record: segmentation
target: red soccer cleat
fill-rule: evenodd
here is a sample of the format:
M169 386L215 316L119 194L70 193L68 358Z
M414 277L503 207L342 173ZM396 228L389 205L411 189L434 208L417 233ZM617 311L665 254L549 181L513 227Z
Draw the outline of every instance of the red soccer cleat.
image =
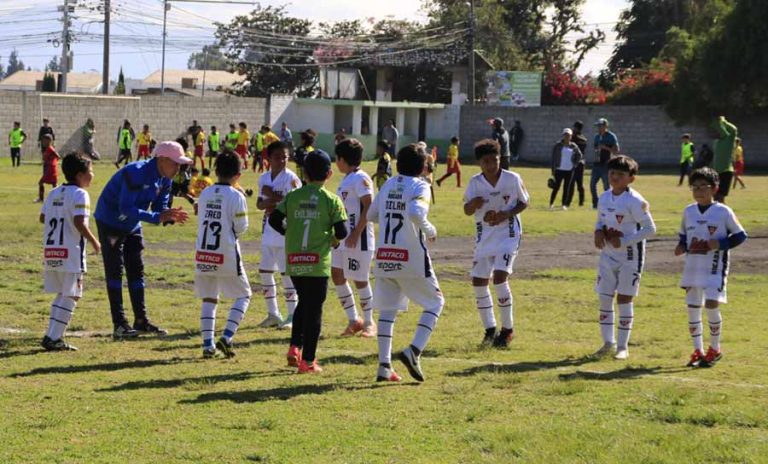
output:
M293 367L299 367L301 360L302 355L301 350L297 347L292 345L289 348L287 355L287 362L288 366Z

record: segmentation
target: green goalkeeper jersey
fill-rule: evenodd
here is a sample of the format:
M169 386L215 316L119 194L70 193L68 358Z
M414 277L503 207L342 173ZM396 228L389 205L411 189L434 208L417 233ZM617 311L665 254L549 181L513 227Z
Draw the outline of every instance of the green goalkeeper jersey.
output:
M285 250L288 276L307 276L330 277L330 251L335 238L333 225L347 220L343 203L339 197L320 186L313 184L308 184L296 190L290 191L276 209L286 216Z

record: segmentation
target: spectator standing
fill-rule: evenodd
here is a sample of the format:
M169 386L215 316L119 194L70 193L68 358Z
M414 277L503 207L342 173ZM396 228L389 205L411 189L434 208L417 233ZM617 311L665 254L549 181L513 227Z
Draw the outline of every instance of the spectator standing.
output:
M552 211L554 208L554 202L561 185L563 185L562 202L561 210L567 210L568 201L571 195L572 181L572 176L575 168L583 157L579 147L572 140L573 131L569 128L564 128L562 134L562 139L556 143L553 149L551 166L552 174L555 179L555 185L551 193L549 206Z
M55 143L55 136L53 128L49 124L49 119L43 119L42 124L39 130L38 139L38 145L40 146L42 153L45 153L46 149L43 145L43 138L46 134L51 136L51 140Z
M597 192L597 182L602 181L604 192L609 188L607 163L613 156L619 154L619 143L615 134L608 129L609 124L608 120L604 118L599 118L595 125L599 131L594 138L594 144L595 157L592 168L590 180L590 191L592 198L592 203L593 209L597 208L599 196Z
M508 170L510 166L510 137L508 132L504 127L504 123L503 119L497 117L492 120L492 128L491 138L500 144L500 158L501 168Z
M719 188L715 195L715 200L719 202L724 203L729 193L734 171L733 162L733 156L735 144L738 133L737 127L733 124L726 120L724 116L720 116L715 122L713 127L717 134L717 140L715 141L714 150L713 169L718 173L719 179Z
M690 175L693 164L695 153L694 145L691 139L691 135L687 133L682 136L680 167L680 175L678 187L682 186L684 179Z
M510 131L510 145L511 157L512 161L517 161L519 158L519 153L522 143L524 136L524 131L521 125L521 121L515 120L514 126Z
M578 147L582 154L583 155L574 169L571 181L571 186L569 190L569 195L566 204L569 208L572 202L575 190L578 190L579 198L579 207L584 205L585 196L584 181L585 160L584 158L587 148L588 140L583 134L583 125L582 121L576 121L573 125L573 130L572 140Z
M388 153L393 156L394 156L397 151L398 140L400 135L398 130L395 126L395 120L389 119L382 130L382 139L385 140L389 143L389 149Z

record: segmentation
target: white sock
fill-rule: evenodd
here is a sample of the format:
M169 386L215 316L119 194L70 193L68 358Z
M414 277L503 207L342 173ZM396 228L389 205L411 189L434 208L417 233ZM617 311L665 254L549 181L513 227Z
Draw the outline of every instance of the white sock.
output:
M473 288L475 293L477 309L485 329L495 328L496 324L493 307L493 302L490 291L488 286L474 286Z
M377 335L378 345L378 355L380 364L391 364L391 354L394 325L397 315L397 311L387 311L381 310L379 315L378 324L378 331Z
M604 343L615 343L614 327L615 321L615 317L613 305L613 296L609 295L599 294L600 306L600 310L599 321L602 338Z
M215 323L217 304L203 301L201 309L201 333L203 341L203 348L214 348L215 327Z
M76 301L68 297L61 297L55 305L56 310L57 308L56 316L51 318L51 325L52 325L50 338L55 341L61 339L73 315L76 305Z
M618 304L619 315L618 340L617 349L627 349L633 324L633 303L629 303L625 304Z
M262 288L262 292L264 297L267 313L270 315L281 317L276 298L276 281L273 273L260 273Z
M708 321L710 330L710 346L716 350L720 350L720 340L722 325L722 317L719 308L707 308Z
M48 328L46 332L46 336L53 339L52 334L56 324L58 324L54 319L58 319L58 314L59 310L58 307L60 304L60 300L64 298L62 295L58 294L51 303L50 312L49 323Z
M360 302L361 309L363 314L364 324L372 324L373 322L372 292L370 283L362 288L358 288L358 294Z
M287 275L282 275L283 290L284 296L289 319L293 316L293 315L298 302L298 296L292 281L291 277Z
M703 351L703 334L702 311L702 307L694 307L688 306L689 332L693 342L694 349L697 350Z
M335 286L338 299L347 316L348 320L352 322L358 319L358 314L357 309L352 292L352 290L348 282L344 284Z
M428 309L424 309L419 320L413 339L411 343L414 347L418 349L420 354L423 351L427 344L436 324L443 307L441 305L436 308Z
M250 297L241 297L234 302L230 310L223 335L227 342L231 342L248 308L250 301Z
M513 329L513 299L508 282L494 285L495 291L500 312L500 315L502 323L502 328L509 329Z

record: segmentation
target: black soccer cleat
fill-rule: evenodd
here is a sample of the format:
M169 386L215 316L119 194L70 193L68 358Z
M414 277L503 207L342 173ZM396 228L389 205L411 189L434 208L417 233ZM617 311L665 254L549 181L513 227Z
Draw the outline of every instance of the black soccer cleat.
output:
M231 358L235 356L235 352L233 348L233 342L227 342L222 336L216 343L216 348L228 358Z
M137 332L143 334L151 334L163 336L168 334L168 331L157 326L147 319L148 320L137 320L134 322L133 329Z
M420 356L418 356L414 353L413 349L409 346L399 353L398 357L401 362L405 365L410 375L417 381L422 382L425 380L420 364Z
M78 351L78 348L74 346L67 343L63 338L58 340L53 340L49 337L45 336L41 343L42 347L47 351Z
M123 322L114 328L113 335L113 339L117 340L128 339L132 339L138 337L138 332L131 327L127 322Z
M508 348L514 336L514 330L510 329L502 328L498 335L494 338L493 343L493 347L498 348Z

